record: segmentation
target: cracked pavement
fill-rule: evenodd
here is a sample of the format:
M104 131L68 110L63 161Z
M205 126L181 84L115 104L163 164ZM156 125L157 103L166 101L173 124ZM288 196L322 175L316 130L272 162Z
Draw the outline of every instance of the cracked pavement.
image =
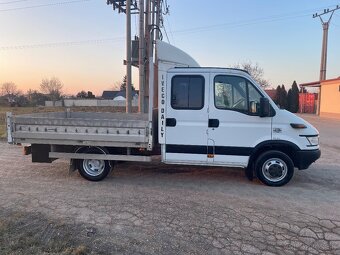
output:
M87 253L98 254L285 254L340 254L340 163L338 157L340 150L340 136L328 137L334 134L339 134L340 121L311 118L310 120L321 132L322 158L307 170L301 171L296 170L292 181L284 187L274 188L265 186L256 180L252 182L247 181L242 170L238 169L174 166L156 164L122 163L117 165L113 173L104 181L97 183L88 182L80 177L78 173L69 174L67 161L59 160L50 164L34 164L30 162L30 157L22 156L20 147L7 145L4 141L0 143L0 220L15 212L30 215L38 215L46 220L33 219L27 226L23 224L19 230L41 225L35 232L41 232L37 237L45 243L52 242L57 234L53 227L54 221L69 225L73 235L89 248Z

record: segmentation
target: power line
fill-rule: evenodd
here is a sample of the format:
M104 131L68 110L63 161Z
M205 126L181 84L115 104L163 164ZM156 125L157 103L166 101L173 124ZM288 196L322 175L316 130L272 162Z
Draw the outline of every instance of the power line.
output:
M171 23L170 25L170 21L167 15L166 14L165 18L168 25L170 34L172 39L172 43L174 44L174 38ZM164 28L165 30L165 26L164 24Z
M226 23L216 24L208 26L204 26L200 27L186 29L174 31L172 32L177 33L183 33L202 32L207 30L210 31L211 29L222 28L227 27L225 26L234 27L252 25L263 23L267 23L279 21L296 18L305 17L311 15L309 14L304 14L302 15L289 16L275 17L267 17L249 20L247 21L243 21Z
M93 0L72 0L70 1L58 2L54 3L44 4L29 6L22 7L18 7L6 9L0 9L0 12L5 12L21 10L30 9L38 8L43 7L52 6L56 6L68 4L78 3L83 2L88 2Z
M280 21L297 18L306 17L312 14L311 13L311 12L315 12L316 9L309 9L308 10L304 10L296 12L278 15L276 15L265 17L243 21L232 22L226 23L216 24L207 26L197 27L180 30L173 31L173 33L180 34L184 34L201 32L210 31L213 29L221 29L228 26L229 27L235 27L253 25L263 23L267 23ZM317 11L318 10L323 9L318 7ZM329 6L328 7L324 7L324 8L328 8Z
M114 38L110 38L96 39L86 40L76 41L56 42L45 43L35 44L18 45L12 46L0 46L0 51L19 50L32 49L43 48L64 47L77 46L87 44L101 44L111 42L117 42L122 41L126 38L122 37L118 37Z
M163 27L167 40L169 44L170 42L166 29L164 25Z
M22 2L31 1L33 0L14 0L14 1L0 2L0 5L5 4L13 4Z
M165 0L163 6L162 4L162 9L165 9L163 10L162 11L163 13L162 18L163 16L163 15L165 16L165 20L167 23L169 28L170 34L172 38L172 42L174 43L174 38L173 36L171 27L170 22L168 18L168 16L170 13L169 8L170 8L168 4L167 0ZM164 20L164 18L163 17L162 19L162 24L165 34L169 43L170 43L170 41L166 28Z

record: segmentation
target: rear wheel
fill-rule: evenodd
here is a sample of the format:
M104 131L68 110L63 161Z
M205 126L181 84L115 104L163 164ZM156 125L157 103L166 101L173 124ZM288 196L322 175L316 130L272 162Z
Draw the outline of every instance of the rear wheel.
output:
M78 162L78 169L81 176L86 179L90 181L100 181L104 179L110 172L111 168L110 162L106 160L92 159L79 159ZM82 152L84 153L93 154L105 154L105 152L99 148L95 147L91 147L86 150Z
M278 151L267 151L260 155L255 163L255 167L257 175L261 182L269 186L282 186L288 183L291 179L293 175L294 171L294 165L290 157L286 154L282 152Z

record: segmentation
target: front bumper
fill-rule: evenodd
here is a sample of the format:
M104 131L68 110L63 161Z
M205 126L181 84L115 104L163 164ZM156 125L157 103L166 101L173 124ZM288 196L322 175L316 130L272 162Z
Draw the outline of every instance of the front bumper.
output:
M317 150L305 150L297 151L295 155L295 159L294 161L295 167L296 167L300 170L306 169L314 162L321 157L321 153L320 149L315 149Z

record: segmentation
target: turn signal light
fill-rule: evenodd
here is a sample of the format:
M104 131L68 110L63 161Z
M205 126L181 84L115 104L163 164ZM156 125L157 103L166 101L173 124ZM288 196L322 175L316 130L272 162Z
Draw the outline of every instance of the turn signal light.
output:
M304 129L308 127L304 124L294 123L290 123L291 127L297 129Z

